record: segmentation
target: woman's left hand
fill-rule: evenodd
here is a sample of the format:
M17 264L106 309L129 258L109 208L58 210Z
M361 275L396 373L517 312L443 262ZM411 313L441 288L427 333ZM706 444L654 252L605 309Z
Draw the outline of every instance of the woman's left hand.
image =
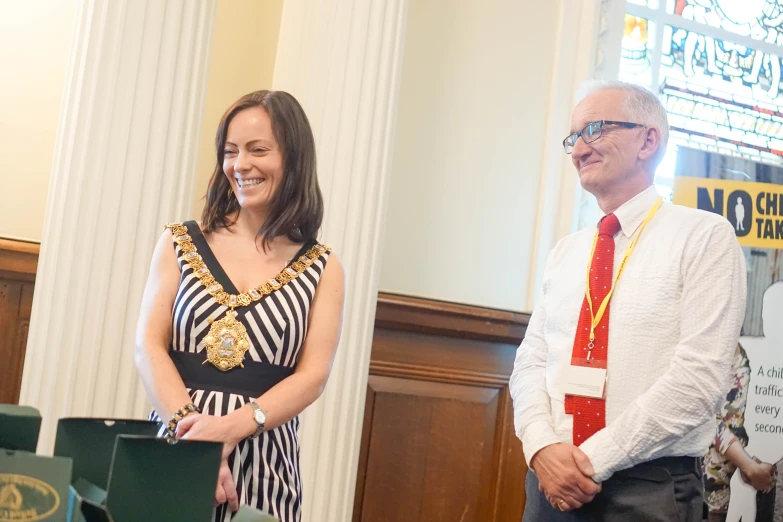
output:
M196 440L222 442L223 448L222 458L227 459L229 455L234 449L241 439L232 432L231 426L226 418L198 413L191 413L178 422L177 427L177 437L187 440Z

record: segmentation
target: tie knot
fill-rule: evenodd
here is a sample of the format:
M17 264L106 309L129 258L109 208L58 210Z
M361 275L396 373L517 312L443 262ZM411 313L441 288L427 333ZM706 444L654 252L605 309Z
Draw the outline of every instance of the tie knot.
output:
M601 219L599 223L599 235L608 235L613 237L616 233L620 231L621 227L618 219L615 214L610 214Z

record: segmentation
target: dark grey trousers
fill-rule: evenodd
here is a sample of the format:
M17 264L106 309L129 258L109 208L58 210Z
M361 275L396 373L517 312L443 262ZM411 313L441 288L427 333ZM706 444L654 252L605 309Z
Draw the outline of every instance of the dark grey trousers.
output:
M552 507L538 487L539 483L535 473L528 471L526 483L526 503L523 522L701 522L703 510L703 493L700 468L695 458L669 458L644 463L616 473L602 484L602 490L593 501L579 509L564 513Z

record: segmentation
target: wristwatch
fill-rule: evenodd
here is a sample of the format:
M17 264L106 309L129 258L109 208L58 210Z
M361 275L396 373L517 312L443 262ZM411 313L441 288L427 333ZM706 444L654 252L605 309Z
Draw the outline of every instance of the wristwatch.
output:
M266 414L261 408L254 400L250 400L249 402L253 410L253 419L257 424L257 428L255 432L251 436L251 438L257 438L264 430L266 419Z

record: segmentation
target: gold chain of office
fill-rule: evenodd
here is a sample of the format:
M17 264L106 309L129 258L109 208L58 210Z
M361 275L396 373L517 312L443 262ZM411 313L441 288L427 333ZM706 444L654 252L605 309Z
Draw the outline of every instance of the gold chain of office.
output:
M224 318L219 320L209 319L210 330L204 339L207 355L205 363L209 362L221 371L228 371L238 366L243 368L243 361L246 353L250 347L250 339L244 325L236 319L237 313L234 308L240 306L246 306L279 289L300 275L322 255L329 250L326 246L317 243L273 278L258 286L238 295L226 293L221 284L217 282L199 254L184 224L177 223L167 225L180 249L183 257L201 283L219 304L229 307Z
M185 260L201 283L219 304L233 308L240 306L246 306L273 292L298 277L322 255L330 249L318 243L274 277L256 287L237 295L225 292L222 285L218 283L198 253L186 228L182 223L168 224L166 228L171 230L175 241L179 246Z

